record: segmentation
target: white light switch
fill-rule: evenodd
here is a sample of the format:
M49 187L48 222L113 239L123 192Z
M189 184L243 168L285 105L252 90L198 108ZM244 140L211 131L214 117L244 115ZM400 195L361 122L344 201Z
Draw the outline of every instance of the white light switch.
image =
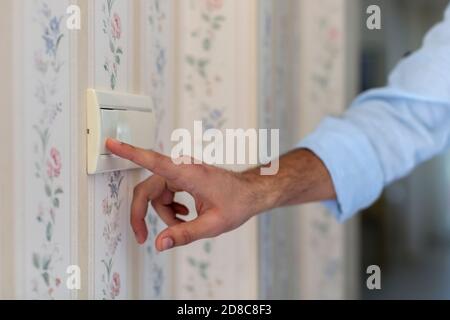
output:
M154 148L155 120L150 98L142 96L106 92L89 89L88 94L87 115L88 113L88 159L87 164L88 170L88 174L94 174L119 170L135 169L137 166L130 162L112 155L110 151L106 148L105 143L107 138L114 138L120 141L148 150Z

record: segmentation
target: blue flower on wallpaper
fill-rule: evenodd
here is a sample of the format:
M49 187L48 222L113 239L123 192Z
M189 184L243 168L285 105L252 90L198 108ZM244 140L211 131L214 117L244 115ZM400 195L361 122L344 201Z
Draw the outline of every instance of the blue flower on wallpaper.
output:
M51 11L47 3L43 3L42 6L41 12L43 16L44 17L46 18L50 18L51 14Z
M167 62L165 50L162 48L160 48L159 53L157 57L156 62L157 71L160 76L162 76L164 75L165 67Z
M59 34L60 30L60 19L59 19L55 17L50 21L50 27L51 31L55 34Z
M45 39L46 45L46 53L49 54L55 55L56 49L55 51L55 46L53 40L47 36L43 36L44 41Z
M41 115L33 127L37 135L34 150L36 158L34 162L36 179L40 182L43 191L46 197L40 200L37 210L36 220L41 227L43 240L40 249L33 252L32 257L32 264L38 274L32 280L33 291L41 298L53 298L56 291L62 289L62 275L57 274L56 267L63 258L63 253L59 250L60 244L53 233L59 228L57 216L61 214L61 196L64 192L61 177L63 169L63 160L61 156L61 146L55 145L51 138L55 130L54 123L58 115L62 113L63 107L56 84L60 81L60 68L63 64L58 55L58 48L63 35L60 29L61 16L54 16L48 5L43 3L37 18L42 26L42 48L40 47L34 52L35 60L35 68L40 77L36 84L36 91L35 96L38 101L38 107L42 108ZM40 53L46 50L46 56ZM46 75L50 75L50 79Z
M61 32L60 26L62 19L62 17L58 17L54 16L56 17L51 18L49 22L48 26L45 27L45 31L43 36L41 37L44 39L46 46L46 54L53 56L57 56L56 55L61 39L63 38L63 34Z
M121 184L123 180L123 175L122 177L121 172L118 171L111 174L110 179L110 181L108 185L110 189L110 193L112 198L117 199L119 198L119 191Z
M224 117L224 110L217 108L213 108L205 107L204 110L204 115L202 118L202 120L205 130L214 129L221 129L227 120Z

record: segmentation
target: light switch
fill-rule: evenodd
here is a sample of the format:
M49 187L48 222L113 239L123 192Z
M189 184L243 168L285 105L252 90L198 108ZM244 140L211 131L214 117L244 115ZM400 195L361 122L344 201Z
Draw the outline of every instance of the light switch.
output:
M100 91L89 89L87 94L88 98L87 109L88 119L88 157L87 164L88 174L94 174L119 170L135 169L137 166L127 160L121 159L113 155L106 147L105 143L107 138L114 138L120 141L148 150L154 148L155 124L155 118L149 97Z
M100 146L101 149L100 152L101 155L108 155L112 153L106 148L105 142L108 137L117 139L117 133L118 115L118 111L106 109L101 109L101 118L102 128L101 137L101 141L103 141Z

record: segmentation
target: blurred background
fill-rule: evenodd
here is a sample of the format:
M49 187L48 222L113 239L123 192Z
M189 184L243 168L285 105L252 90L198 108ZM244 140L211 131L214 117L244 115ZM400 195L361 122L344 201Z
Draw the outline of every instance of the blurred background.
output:
M361 251L363 271L362 279L366 279L365 268L372 264L380 265L382 272L382 290L366 290L365 281L361 281L362 298L369 299L433 299L450 299L450 182L449 177L450 161L449 155L443 155L423 165L412 173L409 177L387 188L382 197L375 205L362 214L361 231L362 242ZM360 57L361 65L361 91L384 85L390 71L402 57L419 48L426 33L432 26L441 20L448 0L386 0L384 1L364 1L366 7L371 4L378 4L382 10L384 27L379 31L372 31L362 28Z

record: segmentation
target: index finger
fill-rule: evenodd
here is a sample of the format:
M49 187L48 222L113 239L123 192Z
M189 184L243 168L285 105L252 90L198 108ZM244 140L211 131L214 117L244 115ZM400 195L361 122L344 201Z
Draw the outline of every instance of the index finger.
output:
M139 166L147 169L156 174L168 179L172 180L179 176L181 172L181 168L172 162L171 158L170 158L154 151L145 150L116 140L109 137L106 142L106 147L115 155L133 162Z

